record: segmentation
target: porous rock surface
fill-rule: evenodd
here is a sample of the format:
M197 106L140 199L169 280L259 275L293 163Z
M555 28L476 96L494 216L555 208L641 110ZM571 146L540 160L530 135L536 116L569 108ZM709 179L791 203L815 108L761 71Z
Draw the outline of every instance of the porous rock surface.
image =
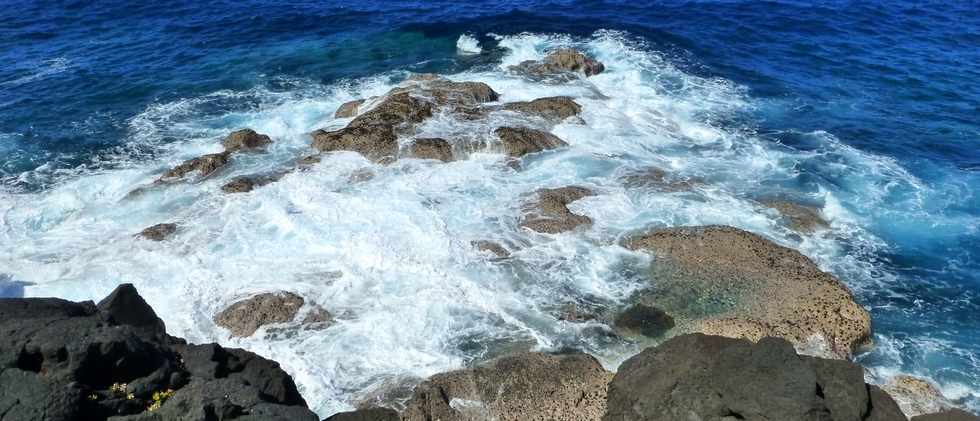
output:
M520 224L521 226L537 232L553 234L569 231L581 226L591 225L592 221L589 217L573 213L568 209L567 205L582 198L593 195L592 191L583 187L575 186L569 186L560 188L548 189L541 189L535 192L536 200L526 205L524 210L525 214Z
M305 302L304 298L291 292L279 292L277 293L262 293L234 303L214 316L214 321L217 325L228 329L233 337L245 337L250 336L261 327L266 325L292 322L300 312ZM331 315L325 310L315 306L307 314L301 323L306 324L331 322Z
M153 241L163 241L169 238L176 233L178 226L174 223L160 223L147 228L138 233L137 236Z
M833 276L820 270L812 261L797 251L776 244L756 234L726 226L696 226L658 229L626 239L624 246L634 250L647 250L655 255L650 274L653 284L647 300L662 308L677 319L686 321L690 330L709 334L758 340L766 336L783 337L803 349L815 342L825 342L829 354L843 359L870 340L870 314L855 301L850 291Z
M567 143L553 134L543 131L526 127L499 127L494 132L500 139L503 145L505 153L512 157L521 157L528 154L535 153L558 148L563 146L567 146Z

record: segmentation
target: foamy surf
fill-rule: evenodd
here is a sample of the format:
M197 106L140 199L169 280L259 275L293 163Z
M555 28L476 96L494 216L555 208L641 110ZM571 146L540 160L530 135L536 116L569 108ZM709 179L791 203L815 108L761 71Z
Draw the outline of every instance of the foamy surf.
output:
M501 103L567 94L582 105L581 121L567 120L552 130L571 147L529 159L523 171L510 171L502 154L480 149L446 165L406 158L382 167L348 151L324 156L323 163L246 194L225 195L219 187L234 176L276 170L307 152L313 129L342 127L348 121L333 118L334 109L348 100L384 94L406 76L401 71L329 86L298 80L293 91L273 92L260 87L240 92L229 91L152 106L129 121L131 144L104 167L65 174L30 173L23 177L51 177L55 186L38 193L0 193L0 240L18 246L0 249L0 265L31 296L58 296L76 300L101 298L120 282L133 282L175 335L194 341L243 347L281 362L319 416L345 410L380 385L403 378L419 379L492 356L504 349L578 347L596 356L610 369L646 345L605 335L601 323L574 324L559 320L552 310L571 301L616 306L644 285L642 269L649 259L616 245L623 234L655 226L726 224L763 234L784 245L798 248L857 291L886 285L890 276L868 259L888 246L868 229L876 209L918 207L930 191L893 161L856 150L821 132L810 133L820 146L816 152L787 148L760 137L752 126L729 126L722 122L753 111L753 102L743 88L727 80L689 75L626 34L602 30L587 40L558 35L526 34L499 37L499 45L508 50L499 67L448 75L454 80L483 81L501 93ZM325 331L301 331L288 338L262 329L251 338L231 339L211 318L232 302L257 292L293 290L337 316L338 322ZM270 135L275 141L262 156L242 156L231 168L197 184L175 185L128 201L125 195L185 159L220 150L219 137L242 126ZM516 227L522 203L536 188L582 185L598 193L572 204L571 209L596 221L592 229L553 236L534 234ZM581 47L606 64L605 73L566 84L535 83L507 72L507 66L543 57L547 50L564 46ZM782 194L820 204L829 228L805 236L793 231L757 200ZM700 183L689 191L667 193L623 186L623 176L652 166ZM440 114L420 125L418 137L443 137L461 143L474 128L471 123ZM173 240L157 244L135 239L132 234L159 222L179 222L181 229ZM491 261L469 243L489 239L513 249L511 260ZM802 183L800 168L808 168L836 182ZM456 44L461 52L480 53L476 39L464 34ZM525 120L499 112L493 125ZM351 174L370 170L372 179L352 184Z
M457 50L460 54L467 55L473 55L482 53L482 49L479 45L479 41L471 35L463 34L457 40L456 44Z

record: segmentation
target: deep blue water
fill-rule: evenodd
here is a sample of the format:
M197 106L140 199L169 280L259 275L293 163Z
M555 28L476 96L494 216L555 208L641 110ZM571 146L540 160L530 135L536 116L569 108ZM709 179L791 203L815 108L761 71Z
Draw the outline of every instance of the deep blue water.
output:
M872 311L877 332L895 341L905 370L929 373L941 382L980 388L980 192L980 3L909 1L747 2L737 1L497 1L491 2L421 1L226 1L210 3L166 0L151 2L95 1L11 1L0 10L0 148L0 186L16 192L44 191L82 168L111 167L120 148L152 156L156 146L133 144L128 121L151 106L225 90L239 91L261 85L273 91L288 91L298 79L326 84L397 69L450 72L494 62L495 51L469 58L456 55L456 40L462 33L474 33L485 46L495 43L487 34L560 33L585 37L603 28L627 32L689 74L727 79L746 88L756 107L746 121L735 121L786 147L824 153L813 132L823 131L846 144L875 155L892 159L924 188L915 192L880 187L892 205L883 208L855 210L869 219L871 230L891 247L868 257L881 281L880 288L860 290L857 298ZM215 114L251 106L245 103L217 103L200 112ZM819 177L846 190L853 179L836 179L824 173ZM878 352L861 357L868 365L887 357ZM932 354L916 339L928 331ZM965 395L960 403L976 406L978 397ZM826 161L849 165L846 159L827 156Z

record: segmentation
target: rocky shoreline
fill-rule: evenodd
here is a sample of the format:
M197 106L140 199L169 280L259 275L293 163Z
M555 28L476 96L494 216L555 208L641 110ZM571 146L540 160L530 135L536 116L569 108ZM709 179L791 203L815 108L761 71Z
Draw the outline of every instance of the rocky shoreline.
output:
M914 378L897 379L882 388L865 383L863 369L847 360L871 344L871 318L844 284L802 254L759 235L729 226L658 227L626 236L618 242L625 249L657 258L645 276L650 282L619 308L599 310L572 306L556 310L555 318L572 323L600 320L611 326L615 335L641 337L659 343L624 362L616 373L608 372L594 357L574 350L556 354L525 352L507 354L471 367L393 386L395 399L369 399L361 410L330 416L330 420L896 420L980 419L954 409L930 383ZM316 419L290 377L275 363L245 350L193 344L167 334L163 322L130 285L124 284L99 303L36 298L0 300L0 420L137 420ZM226 194L244 194L319 164L322 155L341 151L358 153L376 165L387 165L404 158L431 160L437 164L466 159L471 152L488 151L504 154L506 167L520 172L525 158L570 146L550 131L556 124L581 119L582 106L572 98L561 96L505 103L487 83L450 80L437 75L417 74L382 96L359 99L341 105L334 116L350 120L344 128L311 132L313 155L297 156L287 169L235 177L220 188ZM292 291L271 291L240 298L212 316L213 323L236 338L294 329L328 329L335 321L330 311ZM575 211L573 203L602 193L580 185L544 186L525 195L514 229L545 236L588 230L596 221ZM128 200L150 190L204 180L235 164L240 154L261 154L275 139L247 128L230 133L221 143L222 151L187 160L127 195ZM561 83L602 73L606 66L575 50L560 49L539 61L522 62L509 70L532 80ZM759 207L778 214L787 228L804 235L829 227L816 210L784 198L759 198ZM658 167L624 176L623 185L673 193L697 189L704 181L678 177ZM416 136L416 127L439 114L480 125L480 133L450 139ZM506 261L520 246L479 239L469 243L492 261ZM161 243L181 234L179 223L164 221L134 235ZM526 124L498 125L492 117L501 113L520 116ZM374 177L370 168L350 173L351 184Z

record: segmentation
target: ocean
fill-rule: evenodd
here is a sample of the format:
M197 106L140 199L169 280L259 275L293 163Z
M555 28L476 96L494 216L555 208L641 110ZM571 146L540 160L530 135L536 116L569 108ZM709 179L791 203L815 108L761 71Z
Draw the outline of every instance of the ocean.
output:
M607 336L593 325L558 321L551 310L567 301L616 307L641 287L644 258L617 245L623 235L650 227L721 224L747 229L799 250L842 280L872 314L875 348L857 356L873 383L902 372L928 378L959 406L980 412L980 65L980 3L916 1L471 1L154 1L7 1L0 11L0 245L0 295L99 299L121 282L133 282L176 336L248 349L281 362L321 417L350 408L360 397L389 383L458 368L516 348L586 350L612 369L645 344ZM309 131L344 126L333 110L346 101L385 93L412 72L436 72L458 80L486 81L506 102L569 94L583 105L583 124L561 124L553 131L572 146L561 153L533 158L520 173L501 173L501 155L482 151L443 166L410 159L379 167L352 153L334 153L314 168L244 195L223 195L219 186L236 175L274 170L309 150ZM249 293L292 290L327 308L339 321L329 329L279 336L230 339L210 321L215 312ZM224 134L248 126L275 139L267 154L242 158L235 168L198 184L177 185L132 201L125 196L183 160L219 150ZM549 237L515 229L522 201L538 187L586 185L599 193L570 205L596 222L587 230ZM506 72L506 67L561 46L575 46L606 64L606 73L565 84L529 82ZM784 197L817 206L831 226L814 234L795 234L757 203L766 197ZM665 193L623 188L622 172L650 164L704 183L696 192ZM144 227L173 220L182 226L175 240L155 244L132 237ZM516 251L507 263L489 261L468 245L482 238L508 244ZM458 122L439 117L421 126L430 135L467 132ZM348 175L367 166L376 176L354 185Z

